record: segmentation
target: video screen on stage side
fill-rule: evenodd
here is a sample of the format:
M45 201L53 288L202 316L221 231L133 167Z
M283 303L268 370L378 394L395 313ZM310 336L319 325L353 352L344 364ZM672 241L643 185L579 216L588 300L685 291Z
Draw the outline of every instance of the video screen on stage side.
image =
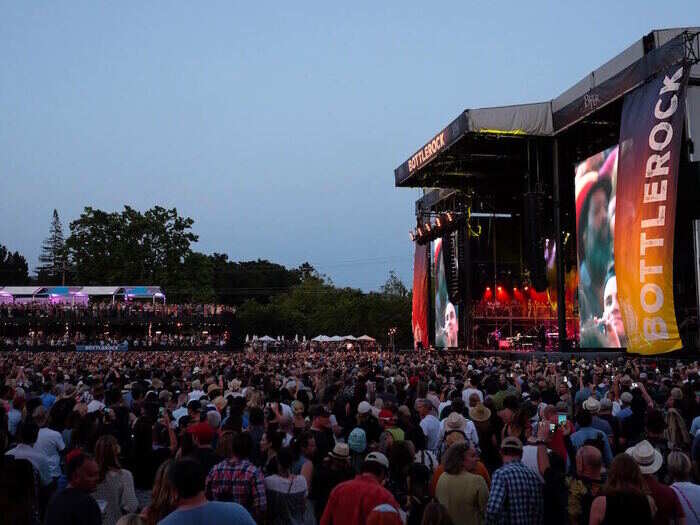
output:
M615 270L614 247L618 146L616 146L590 157L576 166L575 179L575 203L578 270L578 298L580 325L580 347L585 348L620 348L626 346L626 335L617 294L617 282Z
M439 348L458 347L458 332L459 328L458 317L458 307L450 302L449 297L445 261L446 255L443 250L444 244L441 237L431 243L431 251L433 259L432 270L432 287L434 295L435 321L435 346ZM455 258L454 264L458 264Z

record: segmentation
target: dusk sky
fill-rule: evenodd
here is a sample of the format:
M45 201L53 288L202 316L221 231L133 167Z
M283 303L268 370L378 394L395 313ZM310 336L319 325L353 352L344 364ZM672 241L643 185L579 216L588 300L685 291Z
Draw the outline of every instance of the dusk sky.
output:
M407 237L419 191L394 188L393 170L465 108L550 100L654 28L700 25L699 0L590 2L352 2L341 6L334 2L143 2L0 2L0 243L25 255L31 267L36 266L42 240L47 235L53 209L57 208L66 229L86 205L113 211L127 204L142 210L158 204L194 218L198 251L227 253L232 260L267 259L294 267L307 260L340 285L377 290L393 268L410 288L414 247Z

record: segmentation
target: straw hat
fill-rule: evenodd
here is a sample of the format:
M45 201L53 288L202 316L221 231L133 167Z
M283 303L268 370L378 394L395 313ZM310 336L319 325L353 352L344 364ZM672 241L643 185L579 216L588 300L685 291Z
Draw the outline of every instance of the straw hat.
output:
M653 474L661 468L663 462L663 458L660 452L653 447L647 440L643 440L635 446L627 449L626 453L634 459L643 474Z
M485 406L481 402L479 404L473 407L469 408L469 416L473 421L478 422L484 422L489 420L491 416L491 410Z
M466 427L466 419L462 415L457 412L451 412L445 421L445 427L447 431L456 431L456 430L464 432Z
M598 413L601 407L601 403L594 397L590 397L583 402L583 409L592 414Z
M334 459L343 460L349 460L350 456L349 446L344 443L337 443L334 447L332 451L328 453L328 456Z

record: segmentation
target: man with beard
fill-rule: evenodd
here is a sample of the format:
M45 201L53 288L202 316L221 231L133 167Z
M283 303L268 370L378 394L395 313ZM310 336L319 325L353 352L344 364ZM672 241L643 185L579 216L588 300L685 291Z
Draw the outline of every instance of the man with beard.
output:
M581 322L585 324L596 318L600 318L603 313L605 277L612 257L612 241L609 224L608 207L611 190L611 185L609 177L599 177L597 172L591 171L576 179L576 202L579 261L579 306Z

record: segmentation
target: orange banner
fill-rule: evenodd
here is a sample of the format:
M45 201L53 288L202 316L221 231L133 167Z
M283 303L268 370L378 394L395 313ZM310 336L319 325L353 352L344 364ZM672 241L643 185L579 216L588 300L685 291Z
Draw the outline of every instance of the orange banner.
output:
M683 131L685 95L689 66L676 64L625 97L622 114L617 178L614 247L614 255L617 278L617 293L627 340L627 351L647 355L665 353L682 348L675 313L673 287L673 257L678 173Z

